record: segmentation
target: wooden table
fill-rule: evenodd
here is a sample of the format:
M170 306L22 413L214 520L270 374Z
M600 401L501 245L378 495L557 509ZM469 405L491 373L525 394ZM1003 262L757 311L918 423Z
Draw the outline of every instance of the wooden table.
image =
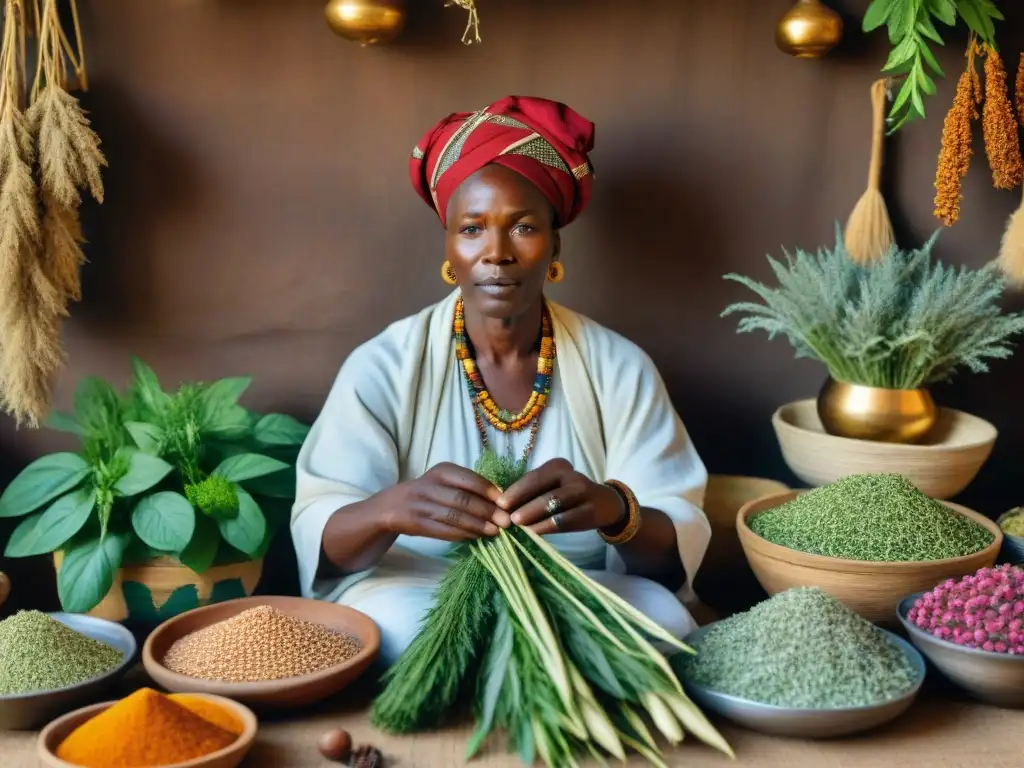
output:
M772 738L718 722L719 728L738 754L735 763L700 744L692 737L665 757L668 766L744 766L768 768L1024 768L1024 713L975 704L947 690L928 688L910 711L889 726L855 738L816 742ZM242 768L328 768L339 765L322 759L317 749L317 739L325 729L341 726L350 732L357 743L371 742L385 753L388 768L454 768L465 764L463 755L470 728L456 728L431 734L403 737L388 737L373 730L367 721L365 693L342 694L308 712L262 716L257 742ZM0 764L5 768L36 768L36 733L0 733ZM486 768L523 768L514 756L497 753L478 757L472 764ZM125 693L147 681L135 674L125 682ZM628 766L646 765L645 761L633 759Z

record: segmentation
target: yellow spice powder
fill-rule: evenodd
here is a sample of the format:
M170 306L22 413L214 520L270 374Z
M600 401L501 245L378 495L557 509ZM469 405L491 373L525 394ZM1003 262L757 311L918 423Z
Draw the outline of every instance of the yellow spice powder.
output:
M187 694L169 694L168 698L209 722L235 735L241 735L244 726L233 713L213 702L198 696Z

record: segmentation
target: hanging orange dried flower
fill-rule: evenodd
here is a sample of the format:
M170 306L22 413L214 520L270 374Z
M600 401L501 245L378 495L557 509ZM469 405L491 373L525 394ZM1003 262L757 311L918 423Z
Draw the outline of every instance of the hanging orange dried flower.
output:
M972 149L972 120L979 117L977 106L981 99L980 79L974 65L974 47L972 43L968 51L966 68L959 78L954 100L945 118L935 183L934 215L947 226L951 226L960 218L961 182L968 170Z
M1020 56L1016 80L1015 96L1018 119L1021 125L1024 126L1024 51Z
M1019 137L1019 123L1010 102L1007 86L1007 74L1001 58L995 49L988 45L986 49L985 70L985 98L983 110L983 132L986 152L992 173L994 187L1001 189L1014 189L1024 181L1024 163L1022 159Z

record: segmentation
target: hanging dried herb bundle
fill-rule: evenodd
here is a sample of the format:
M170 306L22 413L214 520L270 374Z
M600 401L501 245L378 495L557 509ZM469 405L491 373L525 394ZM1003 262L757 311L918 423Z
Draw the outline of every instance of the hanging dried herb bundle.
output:
M578 759L589 754L603 764L603 754L625 761L626 748L634 750L654 766L666 766L645 719L673 745L682 741L684 727L704 742L731 756L731 748L684 692L668 660L652 646L649 637L688 653L691 649L576 568L541 537L526 528L514 528L460 548L451 569L436 591L435 604L426 616L416 639L385 676L386 686L373 704L372 722L385 731L404 733L436 728L467 704L475 711L477 727L467 748L467 759L474 757L493 730L504 730L509 748L528 766L538 759L551 768L578 765ZM500 488L505 488L526 470L519 462L485 452L475 470Z
M475 0L448 0L445 4L445 8L454 5L467 11L467 24L462 38L462 42L468 45L474 42L481 43L481 38L479 32L479 18L475 3ZM474 39L469 38L472 31Z
M945 118L935 183L934 215L949 227L959 219L962 179L966 176L972 154L972 121L980 117L977 106L982 101L982 90L979 76L975 66L975 46L972 41L967 50L967 65L959 79L953 104Z
M99 142L77 100L67 91L67 69L69 65L83 89L87 83L75 0L68 0L74 24L75 47L61 26L57 0L5 0L3 44L0 53L1 88L0 93L0 341L0 405L20 424L36 427L48 413L52 380L62 364L61 326L70 302L81 298L79 271L84 259L78 209L81 200L79 189L87 189L99 202L104 198L100 170L106 163L99 149ZM31 26L37 44L36 69L28 99L27 42Z
M998 265L1010 284L1018 288L1024 288L1024 200L1010 218L1000 244ZM1016 114L1019 124L1024 128L1024 54L1022 52L1017 72L1015 93L1016 99Z
M992 46L985 46L985 98L983 112L983 132L986 152L993 177L994 187L1001 189L1014 189L1024 181L1024 165L1022 161L1019 137L1018 121L1010 102L1007 85L1007 74L999 53Z

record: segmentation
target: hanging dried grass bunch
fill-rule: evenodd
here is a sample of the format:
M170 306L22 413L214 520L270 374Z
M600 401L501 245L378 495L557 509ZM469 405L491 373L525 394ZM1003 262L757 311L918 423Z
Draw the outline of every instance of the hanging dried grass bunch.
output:
M482 42L479 32L479 19L478 12L475 5L475 0L449 0L445 3L445 7L449 7L453 5L460 7L467 11L467 25L462 38L462 42L468 45L473 43L474 41L478 43ZM469 38L472 31L474 39Z
M959 219L962 196L962 180L967 174L972 153L972 121L980 117L978 106L982 99L982 87L975 63L976 46L973 40L968 47L966 68L959 78L953 103L945 118L935 183L934 215L947 226L951 226Z
M1024 288L1024 200L1008 220L1007 227L1001 240L998 262L1000 268L1010 284L1017 288ZM1016 115L1020 126L1024 127L1024 53L1021 53L1016 80L1015 96L1016 100Z
M82 235L78 220L79 188L86 188L102 202L101 166L105 165L98 141L76 99L67 90L67 64L72 68L83 89L87 83L75 0L68 0L74 21L77 53L61 26L56 0L4 0L3 38L0 47L0 405L21 425L38 426L48 413L53 380L64 359L61 343L61 326L70 302L80 298L79 268L84 261ZM36 71L28 100L27 44L30 28L38 44Z

